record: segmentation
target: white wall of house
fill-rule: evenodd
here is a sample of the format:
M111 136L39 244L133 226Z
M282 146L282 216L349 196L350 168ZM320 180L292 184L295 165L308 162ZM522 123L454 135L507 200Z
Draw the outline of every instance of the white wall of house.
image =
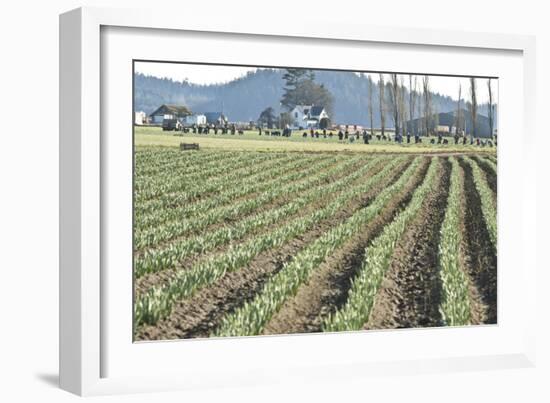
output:
M196 125L203 125L207 123L207 120L205 115L190 115L185 118L185 123L189 125L195 124Z
M297 129L300 127L307 127L307 114L304 113L304 109L308 109L311 107L302 105L298 105L290 112L293 120L293 129Z
M323 108L323 110L318 117L318 119L319 121L324 118L329 118L328 114Z

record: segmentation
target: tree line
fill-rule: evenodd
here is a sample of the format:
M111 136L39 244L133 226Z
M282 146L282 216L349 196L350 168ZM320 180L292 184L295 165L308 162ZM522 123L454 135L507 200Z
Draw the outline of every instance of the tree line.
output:
M378 73L378 104L380 119L380 124L379 128L382 135L386 133L386 124L389 115L396 136L416 135L425 136L437 134L439 110L433 100L434 94L431 87L429 74L421 76L408 74L386 74ZM472 123L469 134L471 138L476 137L478 115L480 108L478 100L478 81L484 79L469 77L469 98L463 100L461 83L458 79L458 96L456 102L456 107L454 127L457 134L465 132L466 128L462 104L464 103L470 116ZM486 109L489 123L490 133L494 133L495 110L496 106L493 94L492 78L487 78L486 82L488 98ZM368 105L367 114L370 125L370 131L373 135L375 128L373 123L374 103L374 91L375 85L372 74L368 74ZM408 88L404 83L408 77Z

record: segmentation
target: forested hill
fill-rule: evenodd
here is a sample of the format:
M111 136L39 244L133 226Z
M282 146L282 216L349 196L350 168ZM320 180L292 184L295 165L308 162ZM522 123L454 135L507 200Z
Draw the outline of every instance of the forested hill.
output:
M245 76L224 84L200 85L143 75L138 73L135 76L135 110L150 113L163 104L182 104L188 106L193 112L222 111L233 121L248 121L258 119L260 112L271 105L277 112L281 110L280 101L283 91L284 83L281 70L261 69L254 72L250 72ZM325 86L334 97L334 114L332 122L368 125L368 80L366 76L360 76L351 72L315 71L315 81ZM456 109L456 102L449 97L433 94L434 111L447 112ZM380 119L378 103L378 86L375 85L373 97L374 101L374 125L379 127ZM386 127L392 127L391 118L388 113ZM480 108L480 114L486 114L486 104Z

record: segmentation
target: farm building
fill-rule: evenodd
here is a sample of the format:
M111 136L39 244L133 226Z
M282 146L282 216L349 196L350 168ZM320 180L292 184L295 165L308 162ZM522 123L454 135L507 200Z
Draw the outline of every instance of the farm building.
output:
M228 123L228 118L222 113L224 112L207 112L203 113L206 119L206 123L210 124L219 125L224 125Z
M323 106L307 105L296 105L290 113L292 117L293 121L292 125L294 129L304 128L309 127L314 128L318 128L327 127L329 122L329 116L327 112Z
M456 134L456 111L450 111L452 112L440 113L432 115L431 121L437 126L437 132ZM477 113L476 132L476 137L485 138L491 137L491 132L489 124L489 120L487 116ZM465 109L461 109L460 113L459 134L464 131L467 135L472 133L472 120L471 113ZM414 133L418 127L422 127L422 117L407 121L407 127L410 132ZM496 120L494 124L496 127Z
M189 125L204 125L207 123L207 119L205 115L203 114L197 114L193 115L190 115L185 117L184 124Z
M164 104L156 110L150 114L151 122L154 124L162 124L164 119L180 119L184 118L189 115L191 115L191 111L185 106L181 105L174 105Z

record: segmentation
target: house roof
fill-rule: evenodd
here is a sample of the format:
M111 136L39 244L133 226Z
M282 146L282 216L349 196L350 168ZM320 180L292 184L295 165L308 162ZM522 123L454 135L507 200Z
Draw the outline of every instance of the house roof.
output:
M322 112L324 109L324 107L322 106L312 106L310 112L311 115L314 116L319 116Z
M226 116L221 112L203 112L202 114L204 115L209 123L213 123L214 122L221 118L226 120Z
M162 104L158 109L151 113L151 116L161 114L169 113L180 116L186 116L191 114L191 112L186 106L182 105L166 104Z

